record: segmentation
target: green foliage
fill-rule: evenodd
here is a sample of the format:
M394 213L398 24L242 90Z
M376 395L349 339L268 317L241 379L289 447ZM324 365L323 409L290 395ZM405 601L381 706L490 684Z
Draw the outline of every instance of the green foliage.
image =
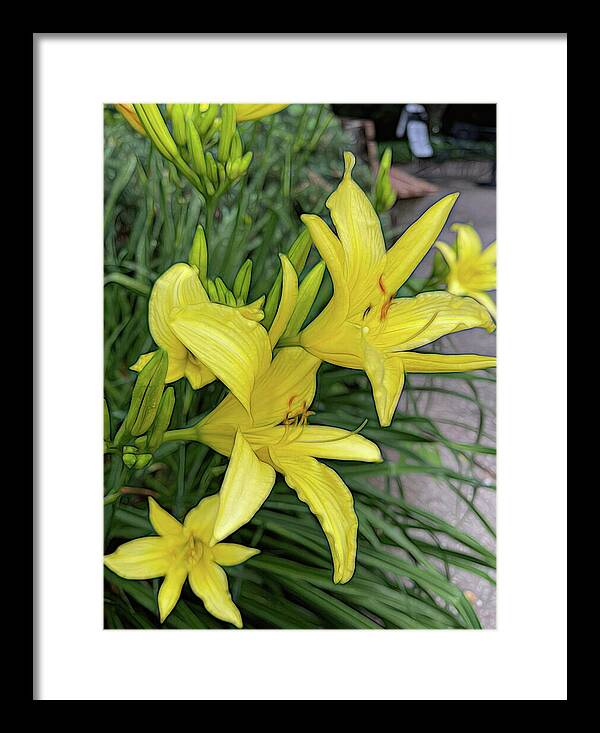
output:
M403 406L388 429L379 428L369 385L363 374L322 364L312 422L354 429L368 418L362 434L378 443L387 459L383 464L330 463L352 490L359 519L359 539L355 577L346 585L333 585L329 547L316 519L281 481L253 520L234 535L231 541L261 548L261 554L228 571L232 596L249 628L481 628L478 616L452 576L457 569L494 583L495 558L487 545L430 511L414 506L405 497L405 486L418 474L434 477L493 538L493 529L476 502L479 491L492 492L495 486L481 480L480 456L496 452L486 430L488 415L480 392L495 377L490 372L408 380ZM187 262L198 226L204 226L192 257L204 263L204 240L208 251L208 278L247 303L277 287L279 252L287 252L303 231L299 215L305 212L326 215L325 202L343 171L341 151L350 145L336 118L323 106L295 105L279 114L237 126L243 149L254 153L247 175L222 195L211 227L202 197L171 163L165 160L110 107L105 112L105 394L108 407L104 430L114 434L127 415L136 376L129 368L141 355L155 348L147 328L148 297L154 280L175 261ZM204 496L218 491L227 460L200 443L166 443L157 448L150 462L143 466L110 452L105 455L105 553L126 540L150 534L146 497L150 493L179 519ZM105 570L105 624L107 628L159 628L157 605L158 581L127 581ZM181 379L151 403L162 417L156 430L187 426L216 405L225 392L217 381L196 392ZM459 442L448 437L448 425L427 413L427 395L442 394L466 401L475 416L473 424L459 418L450 422L472 438ZM188 587L164 625L169 628L223 628L227 626L208 614ZM365 189L372 186L368 166L357 164L355 178ZM320 260L314 250L297 265L306 272ZM323 287L308 319L324 305L331 291ZM409 291L420 289L415 281Z

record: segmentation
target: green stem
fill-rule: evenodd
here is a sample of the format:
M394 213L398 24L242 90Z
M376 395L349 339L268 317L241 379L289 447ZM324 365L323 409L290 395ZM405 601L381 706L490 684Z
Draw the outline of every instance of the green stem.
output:
M182 429L177 429L166 431L163 437L163 442L182 441L193 441L200 442L196 436L196 431L192 428L180 428Z

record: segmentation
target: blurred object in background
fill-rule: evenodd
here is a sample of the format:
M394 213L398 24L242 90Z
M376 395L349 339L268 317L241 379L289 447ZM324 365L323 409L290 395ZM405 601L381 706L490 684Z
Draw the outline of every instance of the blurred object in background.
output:
M478 185L496 186L496 106L492 104L423 104L412 103L403 105L378 104L374 105L340 104L331 105L333 112L340 117L344 128L353 134L356 154L369 162L375 175L379 158L385 147L391 146L393 163L390 175L393 188L401 199L421 197L436 191L438 187L430 180L453 178L467 179Z
M420 104L406 104L403 108L396 129L396 137L399 138L407 137L409 147L414 157L419 158L428 158L433 156L433 149L430 142L429 135L429 118L426 108Z

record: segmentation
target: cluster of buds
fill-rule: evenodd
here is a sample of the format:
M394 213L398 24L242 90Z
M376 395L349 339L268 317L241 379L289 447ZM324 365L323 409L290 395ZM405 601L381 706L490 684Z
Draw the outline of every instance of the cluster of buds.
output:
M106 402L104 413L104 443L105 451L110 452L116 450L122 453L123 462L129 468L141 469L147 466L152 459L153 452L162 444L164 435L169 426L175 403L174 391L172 387L165 388L165 382L168 366L168 354L160 348L139 373L133 391L128 412L113 440L111 440L110 414Z
M167 104L167 116L171 124L171 130L157 104L133 104L134 119L129 110L121 111L131 124L138 123L163 157L170 161L206 199L217 198L246 173L252 159L252 151L244 153L242 140L237 129L235 104Z
M385 150L381 158L375 184L375 210L379 213L383 213L389 210L395 203L397 198L397 194L392 188L390 178L392 155L391 149L388 146Z

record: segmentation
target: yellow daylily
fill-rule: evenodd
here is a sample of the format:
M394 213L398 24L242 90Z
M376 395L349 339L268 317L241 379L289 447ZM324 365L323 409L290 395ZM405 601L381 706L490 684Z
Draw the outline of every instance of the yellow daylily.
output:
M123 578L137 580L164 577L158 595L158 602L161 624L168 617L179 599L184 583L188 578L192 590L203 602L207 611L214 616L239 628L243 626L241 616L229 593L227 576L221 567L240 564L257 554L260 550L231 543L211 543L215 520L219 507L219 494L204 499L187 514L182 524L149 497L149 519L158 536L144 537L127 542L119 546L116 551L104 558L105 566Z
M259 119L271 115L280 111L288 106L288 104L235 104L236 120L240 122Z
M153 287L149 301L149 330L156 344L167 352L169 361L166 382L173 382L185 376L195 390L218 378L223 382L248 410L250 402L250 396L256 377L267 368L271 361L271 345L267 332L259 323L263 316L261 308L262 299L246 306L234 307L211 302L199 279L197 267L184 263L176 263L158 278ZM131 368L139 372L152 356L152 352L141 356Z
M115 107L130 125L134 129L142 135L146 135L145 130L134 108L133 104L126 103L114 104Z
M322 219L314 215L302 215L303 220L330 273L334 288L333 297L318 317L301 332L296 342L318 358L344 367L364 370L371 383L378 415L382 427L390 424L404 384L405 374L411 372L458 372L495 366L495 358L476 355L446 355L422 353L413 351L445 335L473 327L482 327L492 332L494 324L487 310L471 298L459 297L447 292L431 292L408 298L395 298L395 294L408 278L439 235L458 194L446 196L431 207L386 251L380 223L376 213L365 194L353 180L351 174L356 158L350 153L344 153L345 171L342 181L327 202L337 233L337 237ZM294 340L283 339L282 345L294 344Z
M443 242L437 242L436 246L443 256L449 268L447 279L448 291L456 295L467 295L478 301L496 318L496 306L493 300L485 291L496 290L496 242L491 243L484 251L479 235L472 226L465 224L455 224L450 228L456 232L456 245L452 247Z
M276 470L282 474L286 482L317 517L328 540L334 564L333 582L345 583L353 576L356 552L357 520L350 491L337 473L317 458L378 462L382 460L379 448L364 437L340 428L306 424L316 389L316 373L321 361L298 346L279 350L266 372L259 378L252 393L250 415L231 393L210 413L192 428L170 431L167 440L196 440L231 458L220 493L221 498L213 532L213 542L218 542L249 521L267 498L274 484Z

